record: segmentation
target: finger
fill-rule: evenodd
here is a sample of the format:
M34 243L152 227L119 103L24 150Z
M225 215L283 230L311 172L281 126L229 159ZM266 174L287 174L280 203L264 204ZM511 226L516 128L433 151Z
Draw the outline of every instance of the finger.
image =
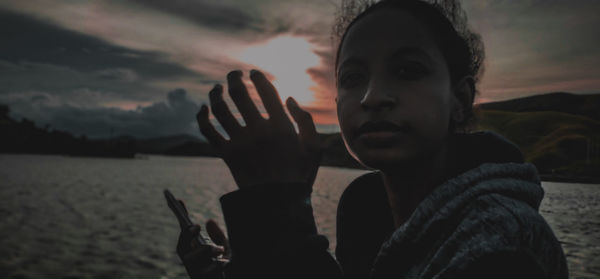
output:
M224 252L226 255L229 251L229 245L226 237L224 233L220 228L216 222L211 219L207 221L206 225L206 229L209 235L209 236L214 243L223 247L224 248Z
M189 213L186 206L185 205L183 201L178 199L177 201L179 202L185 211L185 213L189 215Z
M255 70L251 70L250 77L253 82L266 110L268 113L271 119L282 119L283 117L287 118L281 101L278 92L272 84L266 77L262 72Z
M223 87L218 83L209 93L210 102L213 115L214 115L230 137L235 134L238 133L241 126L235 118L224 101L222 96L223 92Z
M263 117L261 117L259 112L249 95L246 87L243 83L241 78L243 73L240 71L231 71L227 76L229 93L231 97L245 121L247 126L248 125L256 122Z
M286 104L289 111L292 117L297 124L298 125L299 135L303 142L311 144L318 144L318 134L313 120L311 114L304 110L300 108L296 101L291 97L286 100Z
M217 147L221 147L225 141L225 140L222 136L215 128L212 124L209 119L209 111L207 105L202 105L202 106L196 117L201 133L206 137L210 144Z
M218 245L225 246L226 242L226 236L215 221L211 219L207 221L206 225L206 229L210 237L214 243Z

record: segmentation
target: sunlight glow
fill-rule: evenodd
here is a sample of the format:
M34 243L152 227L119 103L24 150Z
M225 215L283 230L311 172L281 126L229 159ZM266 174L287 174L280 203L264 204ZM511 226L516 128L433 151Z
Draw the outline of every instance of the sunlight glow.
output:
M320 62L320 58L313 51L313 46L304 38L287 35L283 35L275 38L262 44L251 46L245 49L240 53L239 58L242 62L256 66L259 70L263 70L274 76L273 84L277 89L283 102L288 97L293 97L301 104L309 104L314 100L313 93L310 88L316 86L307 72L309 68L318 66Z

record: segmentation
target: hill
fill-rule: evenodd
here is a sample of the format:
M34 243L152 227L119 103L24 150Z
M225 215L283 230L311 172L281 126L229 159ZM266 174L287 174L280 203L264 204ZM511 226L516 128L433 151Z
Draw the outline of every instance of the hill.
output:
M586 180L600 180L600 122L584 116L552 111L516 112L487 110L481 110L478 130L492 130L506 137L520 147L527 161L534 163L545 179L558 180L572 180L576 177Z
M559 180L600 181L600 94L579 95L561 92L527 97L499 102L480 104L478 108L478 130L491 130L503 135L518 145L521 149L527 161L535 164L545 180Z
M36 126L34 122L25 118L20 121L16 121L9 116L9 107L0 105L0 140L0 153L23 153L46 154L60 154L76 156L110 157L127 158L133 158L135 154L134 145L135 138L125 137L103 140L90 140L85 136L77 137L65 131L55 129L51 129L48 125L42 128Z
M600 94L590 94L580 95L562 92L557 92L509 100L505 101L480 104L479 108L483 110L507 111L514 112L552 111L584 116L600 121Z

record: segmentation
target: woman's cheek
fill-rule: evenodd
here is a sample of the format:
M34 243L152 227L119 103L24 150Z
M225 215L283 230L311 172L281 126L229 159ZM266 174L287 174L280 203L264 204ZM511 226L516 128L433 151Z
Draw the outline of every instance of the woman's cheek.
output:
M343 122L351 121L350 120L354 114L358 113L361 108L359 102L353 101L353 99L348 96L340 94L336 102L338 118L341 126Z
M338 119L341 131L344 134L349 131L352 121L353 113L350 112L353 110L350 110L346 107L342 105L338 105Z
M442 140L447 137L449 126L449 110L444 106L432 106L427 112L423 114L422 122L417 125L423 129L423 136L425 141L436 142L444 141Z
M361 114L360 112L361 108L359 103L345 98L340 98L337 102L337 110L338 120L341 132L345 140L349 140L348 136L350 136L352 129L359 125L359 118Z

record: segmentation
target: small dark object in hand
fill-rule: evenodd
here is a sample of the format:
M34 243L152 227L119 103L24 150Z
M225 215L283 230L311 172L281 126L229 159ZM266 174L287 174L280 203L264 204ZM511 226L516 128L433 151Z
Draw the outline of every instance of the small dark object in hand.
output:
M176 199L169 190L165 189L164 195L170 208L177 218L180 226L182 235L190 236L189 247L179 247L177 252L181 259L188 273L192 279L203 279L224 278L223 273L227 260L212 256L214 251L217 246L207 237L200 232L195 236L191 236L191 230L195 225L190 219L187 210L180 201Z

